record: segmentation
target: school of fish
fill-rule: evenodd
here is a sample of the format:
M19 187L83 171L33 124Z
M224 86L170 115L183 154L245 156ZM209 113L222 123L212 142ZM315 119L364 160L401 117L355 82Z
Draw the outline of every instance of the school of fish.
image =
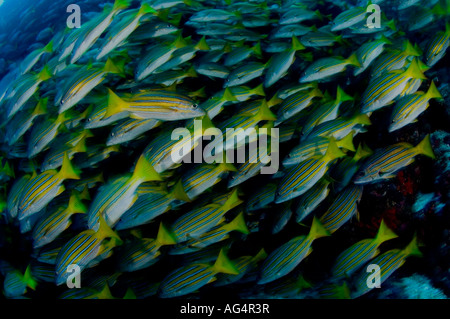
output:
M386 250L382 244L399 237L382 219L375 237L354 241L326 266L328 278L316 283L311 269L302 267L312 256L329 253L321 249L346 225L352 224L367 212L357 210L367 184L388 182L418 157L430 158L425 163L431 166L436 158L428 133L418 137L404 136L403 141L389 146L382 140L375 145L364 142L366 133L398 132L417 124L428 108L444 103L435 79L427 77L427 71L440 65L450 44L450 2L434 0L383 1L239 0L116 0L76 28L61 27L44 46L33 49L0 79L0 170L1 252L21 247L18 260L11 255L0 255L0 274L5 298L33 298L51 290L56 298L73 299L152 298L199 297L230 289L239 297L297 298L300 292L313 291L321 298L357 298L369 292L367 264L379 264L381 284L411 257L421 255L418 236L402 239L410 244ZM269 144L269 161L280 156L278 173L261 175L262 159L229 164L224 149L238 149L239 142L225 144L217 153L223 161L192 163L173 160L172 153L187 150L189 156L211 137L211 129L277 129L278 146ZM369 4L381 7L379 26L370 25ZM192 134L188 139L173 139L172 132L181 126ZM68 288L78 280L72 276L73 265L80 271L81 289ZM372 125L373 117L384 112L389 115L381 126ZM425 42L416 42L415 32L423 30L429 35ZM222 141L214 140L210 146L222 145ZM422 18L406 19L414 14Z

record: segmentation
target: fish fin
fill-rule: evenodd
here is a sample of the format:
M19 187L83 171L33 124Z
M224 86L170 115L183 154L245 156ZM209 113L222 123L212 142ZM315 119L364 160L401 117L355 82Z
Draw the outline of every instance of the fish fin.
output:
M252 259L252 262L256 263L267 258L268 255L264 249L263 247Z
M264 87L262 82L261 84L256 87L253 89L251 91L252 94L261 96L265 96Z
M223 273L227 274L238 275L239 273L238 269L236 267L226 255L223 249L222 248L217 259L213 267L214 272L219 273Z
M267 100L267 105L270 109L273 106L277 105L283 102L282 98L281 100L276 94L268 101Z
M364 143L363 143L359 145L354 158L357 162L358 161L364 158L373 154L373 151Z
M42 115L46 113L47 111L48 97L40 99L35 108L32 114L33 116Z
M244 216L243 212L242 212L238 214L231 222L224 226L228 231L238 231L242 233L247 235L250 233L245 222Z
M129 0L115 0L112 10L115 11L126 9L130 4L131 1Z
M226 201L222 207L222 208L224 211L228 211L243 203L243 202L238 196L238 191L239 190L235 189L233 191Z
M87 201L91 200L91 197L89 193L89 189L86 184L85 187L84 187L82 192L79 194L79 198L82 200L89 200Z
M82 203L79 195L78 192L73 192L71 196L70 197L68 206L67 210L71 213L87 213L87 207Z
M104 288L99 292L99 299L115 299L112 295L109 287L107 283L106 283Z
M38 73L38 80L43 81L45 81L51 78L53 75L48 65L45 65L42 70Z
M161 221L159 228L156 240L161 246L166 245L175 245L177 242L174 235L166 228L162 222Z
M256 56L261 57L262 55L262 53L261 44L259 40L255 45L251 48L252 50Z
M379 245L380 244L391 239L397 238L398 236L389 228L387 226L384 221L385 220L382 220L378 230L377 234L375 238L375 243L376 241Z
M359 124L366 125L370 125L372 124L368 115L366 114L359 114L354 117L354 123Z
M139 180L143 182L156 181L160 181L162 180L161 176L157 173L151 164L144 155L141 155L135 167L132 178L134 180Z
M112 59L108 58L106 62L103 71L104 69L104 72L122 75L124 76L124 64L123 60L122 63L115 63Z
M324 156L324 159L327 161L331 161L338 158L344 157L345 155L338 147L334 138L331 138L326 152Z
M274 121L277 119L275 114L272 112L271 112L269 108L266 100L263 100L260 107L259 108L258 112L254 115L255 120L260 121L265 121L263 120L270 121Z
M25 272L23 279L27 286L33 290L35 290L37 285L37 281L32 277L31 271L31 267L32 266L28 265Z
M231 90L227 87L224 91L224 92L221 98L221 101L238 101L234 95L232 94Z
M351 133L349 133L342 139L338 141L336 141L336 143L340 148L344 148L353 152L355 152L355 149L353 141L353 134Z
M402 72L404 76L416 79L427 79L425 75L424 75L422 71L419 67L416 59L414 58L411 62L409 66L406 71Z
M131 299L137 299L137 297L131 288L128 288L126 291L126 292L123 298L124 300Z
M44 52L48 53L52 53L54 49L53 44L53 40L52 40L41 50Z
M346 60L348 64L353 65L357 67L361 67L361 65L356 55L356 53L354 53L350 55Z
M414 256L421 257L423 256L421 251L419 249L417 241L417 234L414 234L413 238L409 244L405 247L403 251L406 256Z
M151 14L158 12L150 6L150 4L143 2L139 10L137 15L139 16L139 15L143 16L142 15L153 13Z
M197 50L206 51L210 50L210 48L206 41L206 39L204 35L195 46L194 48Z
M105 238L112 238L116 240L117 244L121 244L123 242L122 241L116 232L113 230L111 228L107 223L104 218L102 214L101 213L98 219L98 224L99 224L97 232L100 236L100 238L104 239Z
M186 193L183 186L181 178L174 186L170 194L173 198L184 201L185 202L191 202L191 200Z
M108 88L108 105L106 111L106 112L103 118L107 118L119 113L120 113L128 109L129 104L118 96L113 91Z
M428 99L434 98L438 99L442 99L442 95L440 93L437 89L434 83L434 81L432 81L428 90L425 95Z
M420 56L420 54L417 50L411 43L409 40L406 40L404 43L404 45L403 54L407 56Z
M296 36L293 36L292 39L292 50L297 51L304 50L306 47L300 42Z
M226 152L223 152L223 158L222 163L219 164L216 169L220 172L230 172L228 171L236 172L237 170L235 166L231 163L228 162L228 160Z
M340 104L343 102L349 101L353 101L354 99L354 98L344 92L340 86L338 84L337 90L335 104Z
M76 179L76 180L80 179L80 171L74 167L71 163L69 158L67 152L65 152L63 157L63 161L62 166L59 173L61 179Z
M431 145L430 135L428 133L423 140L415 147L417 153L425 155L433 159L437 159L436 158Z
M67 211L72 214L76 214L77 213L82 214L86 214L87 212L87 206L82 203L79 194L78 196L78 192L73 192L69 199L69 204L67 207Z
M325 228L316 216L314 216L312 224L310 230L309 235L310 239L316 239L321 237L330 236L330 232Z
M81 140L71 149L75 152L81 153L83 152L87 152L86 139L87 137L85 136L81 138Z
M309 92L309 95L315 97L319 97L319 98L323 97L323 94L317 86L315 87L314 88L314 89Z

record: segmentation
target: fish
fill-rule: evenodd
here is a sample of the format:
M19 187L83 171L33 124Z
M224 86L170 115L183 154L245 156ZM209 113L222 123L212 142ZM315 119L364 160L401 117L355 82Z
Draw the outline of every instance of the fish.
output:
M77 265L80 269L81 272L96 260L110 257L112 248L122 244L122 240L120 238L106 223L100 215L97 230L89 229L81 232L75 236L63 245L58 254L56 259L55 276L55 284L58 286L66 282L69 275L67 268L70 265Z
M177 93L169 91L151 90L144 92L138 94L129 99L125 100L116 95L113 91L109 90L108 103L107 109L104 117L109 117L123 112L127 112L131 118L138 119L150 119L166 121L173 121L204 116L206 112L199 108L192 99Z
M254 46L250 47L246 46L242 42L236 44L236 48L226 54L226 55L223 62L225 67L231 67L247 59L253 55L257 57L262 57L261 43L257 42Z
M50 41L47 45L40 49L37 49L28 54L21 63L19 67L20 71L20 74L24 74L28 72L38 63L42 56L46 54L47 53L52 53L54 49L53 45L53 41Z
M24 109L15 114L11 119L6 126L5 131L6 129L5 135L7 143L11 146L17 142L33 125L33 123L38 116L46 114L47 108L48 98L44 98L39 100L34 109L30 113L30 109Z
M160 192L153 190L145 192L140 191L145 184L141 184L137 189L138 197L136 201L120 218L115 227L116 230L130 229L134 227L143 225L152 222L155 218L168 211L172 208L172 204L177 200L187 202L191 201L190 200L185 193L180 179L174 186L170 192L164 191Z
M22 190L18 204L18 216L19 220L29 217L38 212L43 208L54 198L63 192L65 188L63 184L64 180L71 179L80 179L79 172L72 165L66 153L64 156L63 164L59 172L52 170L45 171L31 179L26 183Z
M152 119L146 119L140 120L130 118L132 119L126 119L122 121L112 129L106 142L106 146L111 146L128 142L133 140L144 134L152 129L157 127L161 125L161 121L156 120Z
M24 105L38 90L41 83L48 80L53 76L48 66L44 66L40 72L36 74L25 75L21 78L18 86L13 97L10 99L6 108L6 116L8 120L19 111L21 110Z
M103 68L97 69L93 67L82 68L72 78L67 86L67 88L62 96L59 109L59 114L71 108L83 99L88 93L105 80L106 76L109 74L123 74L123 66L108 59Z
M407 125L416 121L416 118L428 108L430 99L442 99L442 96L437 89L433 81L432 81L427 92L417 92L413 94L407 95L397 101L392 111L390 124L387 131L391 132L395 131Z
M137 199L136 189L143 183L150 181L161 181L162 179L160 175L156 172L144 155L141 155L136 163L133 174L119 177L110 181L99 190L92 203L88 212L88 227L95 230L98 228L98 221L100 216L104 218L108 226L113 227L128 208L130 208Z
M332 234L340 228L344 224L352 218L353 216L358 215L357 205L361 199L363 191L363 187L356 185L350 185L340 192L335 199L328 209L320 218L322 225Z
M188 198L192 200L196 198L207 190L223 179L228 175L228 172L237 171L233 164L229 163L228 164L226 160L219 164L203 164L196 167L182 175L181 178L183 188Z
M444 32L439 32L435 35L431 39L425 51L424 55L425 63L430 67L436 64L444 55L446 51L450 44L450 24L446 23L446 28Z
M336 99L323 104L318 107L309 115L307 120L304 124L301 130L301 134L305 136L309 135L313 128L322 123L328 121L336 119L338 115L339 108L342 103L349 101L353 101L354 99L343 91L338 84L336 91Z
M269 61L267 65L267 69L265 72L264 83L264 87L269 87L275 84L279 80L286 75L289 69L295 60L295 55L297 51L304 50L305 46L301 43L298 40L294 35L292 38L292 48L283 52L281 52L273 56Z
M277 126L284 121L290 118L311 105L314 98L323 96L319 88L316 85L312 90L308 91L300 91L290 96L283 101L280 106L276 115L277 119L273 125Z
M112 51L123 44L131 33L140 25L142 17L147 14L153 14L157 12L156 10L151 7L148 3L142 3L138 11L127 11L127 16L125 17L121 16L120 24L118 23L105 35L105 39L108 39L104 43L100 51L95 59L99 60L108 55Z
M355 52L359 61L360 61L361 67L354 70L354 77L365 71L376 58L382 54L385 48L385 45L389 45L393 43L387 38L382 35L378 40L370 41L365 43Z
M236 68L230 72L225 81L223 86L224 88L228 87L237 86L244 84L250 81L263 75L264 72L267 67L267 63L263 63L254 61L250 61Z
M427 79L419 68L416 60L414 58L413 60L405 71L397 70L392 71L372 80L369 84L366 90L365 90L361 99L361 113L366 114L375 111L384 107L390 103L401 94L407 83L411 79Z
M28 288L33 289L31 290L36 290L38 284L36 280L33 278L30 265L26 269L23 275L19 270L15 269L6 273L3 284L4 288L4 293L5 297L10 298L17 298L25 294Z
M105 8L104 12L97 17L93 20L88 23L83 25L81 33L77 39L74 45L72 54L70 59L70 63L73 64L77 62L94 44L101 35L110 25L117 14L128 7L131 2L128 0L115 0L112 9Z
M160 249L162 246L175 245L176 241L172 235L161 222L156 239L148 238L136 238L120 247L122 249L118 252L119 260L118 268L124 272L131 272L147 268L156 262L159 255L161 254Z
M269 283L285 276L295 269L301 262L305 258L312 252L311 244L315 240L325 236L329 236L329 232L321 225L317 218L314 218L308 236L303 236L295 237L271 252L264 261L261 267L260 278L257 283L260 285Z
M59 114L56 119L44 118L39 122L34 124L31 130L31 134L27 146L27 154L28 158L32 158L36 156L47 148L58 135L61 130L63 130L63 126L66 121L70 119L69 111Z
M351 278L354 273L363 265L372 258L376 257L379 253L378 247L383 243L387 241L399 237L385 224L384 220L382 220L375 238L364 239L354 244L339 254L332 268L332 274L333 278L345 278L343 277Z
M78 194L75 191L70 198L67 207L61 207L54 211L50 211L41 219L37 222L33 229L32 235L33 237L33 248L39 248L51 242L72 224L70 219L73 214L79 213L83 214L87 213L87 208L81 201Z
M333 19L332 24L331 31L339 31L344 29L349 28L354 25L365 20L367 13L365 8L361 7L354 7L340 13Z
M155 44L151 46L146 55L140 59L136 68L135 73L135 80L139 82L143 80L148 76L153 73L156 69L171 59L174 52L178 49L185 47L187 44L183 38L180 34L173 42L169 44L165 43L159 44Z
M161 283L158 290L158 296L161 298L171 298L186 295L193 292L207 284L219 273L223 273L235 275L239 274L239 273L234 264L228 258L223 250L221 250L217 259L213 265L201 263L195 263L177 268L166 276Z
M358 172L354 177L353 182L360 185L370 183L381 180L388 179L395 177L395 173L399 170L409 165L414 161L414 157L418 155L424 155L432 159L436 158L433 151L430 140L430 136L426 135L422 141L418 143L415 147L408 143L399 143L375 150L373 155L366 159Z
M220 287L234 283L240 283L251 282L252 278L251 274L255 272L260 264L267 256L267 254L263 248L254 256L241 256L236 259L232 260L233 263L236 267L239 272L238 275L221 273L217 274L216 279L212 285L216 287ZM250 278L245 279L249 276Z
M372 124L369 117L365 114L357 114L349 118L342 117L327 121L320 124L313 128L313 130L307 135L303 135L301 138L302 141L316 136L331 137L340 140L351 134L354 136L361 132L366 132L366 129L364 127Z
M197 251L202 249L210 245L215 244L229 238L229 233L233 231L237 231L246 235L250 233L245 222L244 215L241 211L234 219L228 223L223 223L218 225L214 227L197 238L193 238L186 241L180 244L176 245L170 250L169 254L173 255L182 254L193 251Z
M325 176L311 188L306 192L296 201L292 205L295 209L296 222L299 223L301 222L323 202L327 197L330 192L329 186L331 183Z
M184 214L172 223L171 227L170 227L178 243L194 238L198 239L202 235L216 226L223 220L223 216L229 211L242 203L237 194L237 190L233 190L229 195L228 200L222 205L213 203L205 206L196 208L191 211Z
M303 83L315 81L329 81L335 76L345 71L347 66L351 65L357 67L362 67L357 57L355 52L346 59L342 57L328 57L319 59L314 62L307 67L307 69L302 72L302 75L299 80L300 83Z
M376 59L373 63L371 67L371 77L376 78L389 71L398 70L402 68L406 65L408 61L415 57L418 57L422 54L418 51L420 50L417 46L413 46L409 40L405 40L403 43L401 48L387 50L378 57Z
M297 146L293 148L283 161L283 166L288 167L299 164L299 163L312 157L325 154L331 141L330 137L317 136L313 136L303 141ZM356 151L353 144L353 137L351 133L350 133L342 139L336 141L337 147L345 149L352 151Z
M258 188L251 196L251 197L247 199L246 204L246 209L248 213L264 208L274 202L277 187L277 183L268 183L263 186Z
M299 196L303 194L316 184L325 174L328 170L330 164L336 159L346 156L337 146L335 141L331 141L324 156L315 156L302 162L288 170L279 183L276 195L275 203L281 203Z
M45 157L41 166L41 170L43 171L51 169L55 169L61 166L63 161L63 157L66 152L70 160L72 160L76 153L80 153L87 152L86 139L94 135L88 130L84 130L80 135L75 137L75 140L72 144L71 141L64 143L62 147L54 147L49 151Z
M418 246L417 238L415 235L410 243L404 249L394 249L387 251L368 262L379 266L380 270L376 272L380 275L380 284L386 281L389 276L390 276L405 263L406 259L411 256L419 257L423 256ZM369 277L374 272L368 272L366 267L362 266L363 269L352 276L351 281L351 298L357 298L370 291L371 287L367 284Z
M347 186L352 182L353 178L360 168L363 163L364 159L373 154L373 151L366 145L363 143L358 145L358 147L353 157L348 157L344 158L341 162L334 166L330 172L331 177L334 182L334 188L336 192L339 192Z

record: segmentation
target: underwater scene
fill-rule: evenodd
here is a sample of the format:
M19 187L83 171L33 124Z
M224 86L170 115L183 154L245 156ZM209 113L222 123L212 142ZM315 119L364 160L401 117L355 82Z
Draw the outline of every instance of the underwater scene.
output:
M236 299L448 299L450 291L450 62L447 52L450 42L450 0L83 0L0 0L0 299Z

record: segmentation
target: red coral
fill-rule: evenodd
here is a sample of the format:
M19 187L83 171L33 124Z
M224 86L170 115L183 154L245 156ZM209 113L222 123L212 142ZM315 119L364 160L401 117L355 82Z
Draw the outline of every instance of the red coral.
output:
M411 176L405 174L404 171L400 171L397 176L399 182L397 188L403 195L410 195L414 194L415 188L415 184Z

